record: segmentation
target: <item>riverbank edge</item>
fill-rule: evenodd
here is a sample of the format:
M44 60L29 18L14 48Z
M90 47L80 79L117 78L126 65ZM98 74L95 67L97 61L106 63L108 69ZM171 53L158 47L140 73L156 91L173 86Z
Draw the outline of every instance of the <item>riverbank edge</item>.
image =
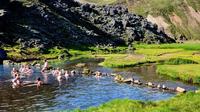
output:
M171 98L166 100L156 101L142 101L126 99L116 99L105 103L99 106L95 107L89 107L89 108L84 110L78 109L71 111L74 112L199 112L200 110L199 105L200 107L200 100L198 100L200 97L200 93L199 91L197 92L189 92L185 94L179 94L174 97ZM67 109L66 112L68 112Z

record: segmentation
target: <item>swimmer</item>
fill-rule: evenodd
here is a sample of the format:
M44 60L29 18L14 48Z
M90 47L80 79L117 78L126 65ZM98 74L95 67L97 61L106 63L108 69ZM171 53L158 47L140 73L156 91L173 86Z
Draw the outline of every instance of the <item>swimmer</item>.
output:
M70 77L70 74L69 76L67 69L65 72L65 77L67 81Z
M33 72L32 68L28 66L28 68L27 68L25 73L26 75L30 75L33 74L34 70Z
M62 73L63 72L59 71L56 77L57 77L58 82L61 82L62 80Z
M55 69L54 67L51 71L51 74L54 76L56 70Z
M15 79L15 77L18 73L18 70L15 68L13 68L11 72L11 74Z
M98 78L98 81L101 77L101 72L98 71L94 74L97 74L95 76L97 80Z
M15 76L15 77L12 81L13 84L12 85L13 88L17 88L21 86L22 86L22 81L20 79L20 74L18 72Z
M20 73L24 73L25 69L25 66L23 65L22 64L19 70Z
M57 68L54 72L53 76L57 77L60 73L61 74L60 68Z
M37 87L38 88L44 83L42 82L40 77L38 77L36 81Z
M20 73L25 74L26 74L29 69L29 65L24 65L24 68L22 70L21 68L22 72Z
M69 76L74 77L76 73L73 69L71 72L71 75Z
M48 62L45 58L44 63L44 65L41 71L41 72L45 72L43 71L48 70Z

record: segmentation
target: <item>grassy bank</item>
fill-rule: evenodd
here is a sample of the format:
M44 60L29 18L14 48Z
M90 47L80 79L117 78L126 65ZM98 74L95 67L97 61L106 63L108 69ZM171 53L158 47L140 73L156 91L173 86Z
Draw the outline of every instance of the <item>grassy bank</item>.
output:
M152 49L177 49L190 50L194 50L192 51L196 50L200 50L200 44L199 43L195 43L189 42L191 43L177 44L178 43L170 44L148 44L150 45L144 44L136 44L135 47L137 48Z
M185 94L181 94L174 97L168 100L155 102L146 102L131 100L126 99L122 100L114 100L104 104L98 107L92 107L85 110L75 110L75 112L199 112L200 110L200 102L199 97L200 99L200 93L193 93L192 92Z
M180 79L187 82L198 83L199 85L200 81L200 64L188 64L186 65L158 65L157 68L157 73L164 75L166 75L175 79Z
M108 67L123 67L134 66L143 63L155 62L159 63L166 60L167 61L171 59L178 59L182 61L182 65L183 64L188 64L188 61L183 61L184 60L188 60L192 61L196 63L200 63L200 51L199 53L200 48L200 44L193 44L188 43L184 44L168 44L154 45L156 44L151 45L143 44L139 44L135 45L136 49L133 54L118 54L120 53L114 54L111 53L107 54L96 54L96 57L101 57L105 59L104 62L101 63L101 65Z
M200 48L200 44L196 43L188 43L184 44L171 44L153 45L139 44L135 45L136 49L134 54L96 54L96 57L100 57L105 59L100 65L108 67L131 67L146 63L150 63L153 62L158 64L157 71L160 74L166 75L170 77L192 83L200 83L200 72L198 68L200 68L200 51L199 53Z

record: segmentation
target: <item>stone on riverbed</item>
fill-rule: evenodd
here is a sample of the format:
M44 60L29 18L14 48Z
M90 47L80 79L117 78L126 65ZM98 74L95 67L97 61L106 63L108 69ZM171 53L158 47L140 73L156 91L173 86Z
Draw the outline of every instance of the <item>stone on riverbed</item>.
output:
M155 87L155 84L151 83L153 82L149 82L145 84L150 87Z
M124 83L128 83L129 84L133 82L135 80L132 78L127 78L129 79L124 79L123 81Z
M135 84L142 85L142 82L139 80L134 80L133 83Z
M162 85L162 89L167 90L168 88L164 85Z
M117 74L113 73L109 74L112 76L117 76Z
M101 72L97 71L95 73L96 76L101 76L103 74Z
M86 66L86 63L79 63L75 66L78 67L80 67L81 68Z
M116 75L114 79L115 81L119 82L123 82L124 78L120 75Z
M159 83L157 86L158 89L161 89L161 85Z
M87 68L84 68L82 73L85 75L89 75L91 72L91 70Z
M186 91L184 88L178 87L177 86L176 91L181 93L185 93Z

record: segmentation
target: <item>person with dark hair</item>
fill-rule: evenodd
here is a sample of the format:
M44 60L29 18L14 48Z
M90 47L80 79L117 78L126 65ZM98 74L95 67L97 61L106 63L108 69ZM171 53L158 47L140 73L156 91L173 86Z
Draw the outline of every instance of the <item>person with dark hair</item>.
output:
M38 88L44 83L42 82L40 77L38 77L36 81L37 87Z
M22 86L22 81L21 81L19 72L18 70L15 74L15 76L13 80L12 81L13 84L12 85L13 88L17 88Z
M12 77L15 78L18 73L18 70L15 68L13 68L11 72Z

